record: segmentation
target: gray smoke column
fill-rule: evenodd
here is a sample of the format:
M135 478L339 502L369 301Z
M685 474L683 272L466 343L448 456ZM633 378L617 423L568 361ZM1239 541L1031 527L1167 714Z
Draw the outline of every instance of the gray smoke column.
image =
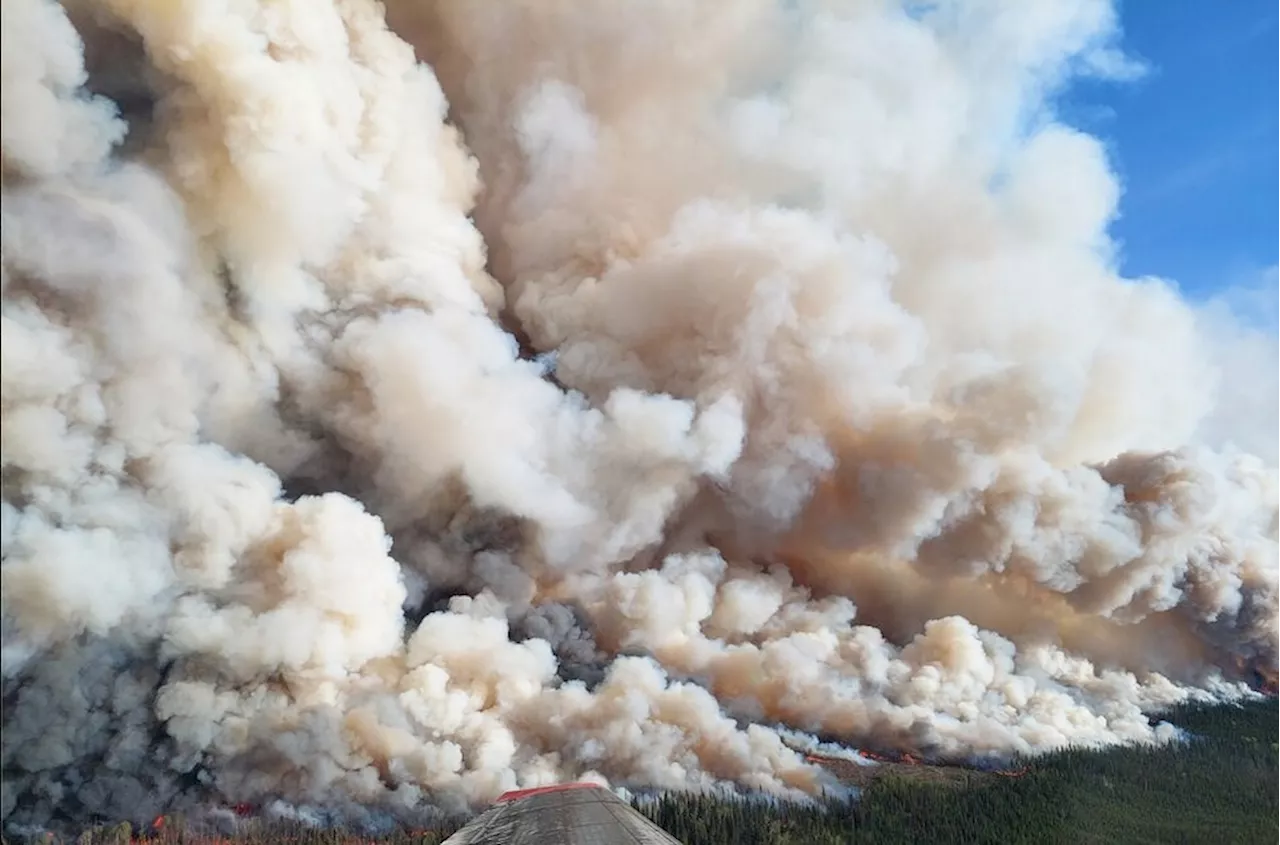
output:
M3 17L2 171L3 819L9 830L247 802L303 815L421 814L480 804L506 790L580 778L632 789L748 787L791 798L823 790L826 776L799 752L822 738L959 757L1035 753L1071 744L1158 743L1173 733L1144 715L1176 701L1244 696L1248 669L1274 673L1277 654L1276 342L1220 309L1188 305L1168 282L1119 278L1107 229L1120 195L1100 142L1054 121L1051 96L1074 75L1131 75L1108 2L605 3L333 0L300 4L190 0L11 0Z

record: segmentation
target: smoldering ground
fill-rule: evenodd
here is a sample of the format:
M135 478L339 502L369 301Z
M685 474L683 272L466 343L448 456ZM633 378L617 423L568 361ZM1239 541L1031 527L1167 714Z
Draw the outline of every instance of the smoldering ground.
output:
M480 804L504 790L576 777L634 789L750 787L793 798L827 786L795 734L956 756L1031 753L1071 744L1150 743L1169 735L1144 714L1175 701L1245 695L1240 666L1274 668L1277 650L1276 340L1183 300L1169 282L1120 278L1107 230L1121 193L1099 141L1054 121L1053 94L1072 77L1139 73L1117 46L1114 8L1104 2L610 3L333 0L300 4L150 0L6 0L3 24L3 350L3 816L9 828L247 802L408 816Z

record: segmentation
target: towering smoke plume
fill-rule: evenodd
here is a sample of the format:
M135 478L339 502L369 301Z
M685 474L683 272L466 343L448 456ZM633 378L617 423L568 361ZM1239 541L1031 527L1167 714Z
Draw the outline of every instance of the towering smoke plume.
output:
M1244 695L1240 666L1273 671L1277 654L1276 342L1186 303L1165 282L1119 279L1107 230L1120 194L1099 142L1052 120L1051 96L1072 75L1126 76L1135 68L1114 46L1114 11L1102 0L887 2L420 0L278 3L193 0L4 0L3 61L3 817L8 828L243 802L406 814L480 803L507 789L571 778L662 788L734 784L798 796L824 787L795 732L939 755L992 755L1165 738L1144 714L1180 699Z

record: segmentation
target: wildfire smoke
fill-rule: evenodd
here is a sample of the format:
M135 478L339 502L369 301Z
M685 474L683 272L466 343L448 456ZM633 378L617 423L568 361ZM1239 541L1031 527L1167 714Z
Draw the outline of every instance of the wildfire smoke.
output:
M1277 652L1276 340L1153 279L1121 279L1107 231L1120 195L1100 142L1053 119L1052 94L1075 74L1128 75L1108 2L576 2L89 0L5 0L2 109L3 777L0 812L9 829L106 816L144 821L165 813L241 801L301 816L448 813L514 789L570 779L658 789L737 785L794 797L821 792L831 777L793 745L795 731L929 755L1025 755L1072 744L1151 743L1173 735L1144 714L1175 701L1248 695L1240 665L1274 672Z

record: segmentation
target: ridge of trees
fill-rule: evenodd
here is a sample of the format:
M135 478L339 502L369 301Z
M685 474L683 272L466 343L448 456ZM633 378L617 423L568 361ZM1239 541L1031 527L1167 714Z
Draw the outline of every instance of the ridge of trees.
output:
M1187 741L1156 747L1124 747L1099 750L1071 749L1015 762L1010 768L1026 767L1023 775L954 781L910 777L894 771L872 780L856 799L829 797L807 804L774 801L758 796L730 798L692 793L670 793L632 801L639 810L687 845L894 845L919 842L1006 845L1053 845L1059 843L1146 845L1275 843L1278 838L1278 711L1276 698L1235 705L1186 705L1159 716L1187 732ZM156 845L260 845L289 842L295 845L351 845L376 842L391 845L438 845L463 823L462 818L444 822L430 830L400 830L373 836L352 831L263 822L248 824L233 837L189 831L176 819L157 830L137 832L125 824L95 828L65 840L47 836L33 841L82 845L149 843Z

